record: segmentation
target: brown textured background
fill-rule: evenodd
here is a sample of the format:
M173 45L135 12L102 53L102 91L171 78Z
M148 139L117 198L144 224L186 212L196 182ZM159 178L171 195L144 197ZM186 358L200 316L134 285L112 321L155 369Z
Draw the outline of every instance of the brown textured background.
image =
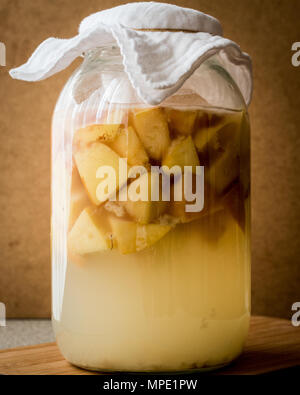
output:
M299 181L300 157L300 67L296 68L291 65L291 44L300 40L300 0L185 0L172 2L178 5L197 9L213 15L222 22L225 36L238 42L243 50L251 54L253 60L255 89L250 111L252 126L252 199L253 313L289 317L292 303L300 300L300 242L300 185ZM51 78L42 82L31 84L10 79L7 73L8 69L24 62L40 42L50 36L70 37L76 34L77 27L82 18L93 12L127 2L103 0L0 0L0 40L7 46L7 67L0 67L0 280L0 301L6 303L8 315L12 317L48 317L50 313L50 259L49 240L50 218L50 130L51 115L58 95L73 68L80 63L78 59L70 68Z

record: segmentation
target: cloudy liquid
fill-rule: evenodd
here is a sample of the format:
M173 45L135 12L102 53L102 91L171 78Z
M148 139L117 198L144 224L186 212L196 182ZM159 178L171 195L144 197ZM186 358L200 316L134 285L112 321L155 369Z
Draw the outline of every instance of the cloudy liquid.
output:
M250 216L249 197L238 199L238 212L233 213L231 204L223 204L216 210L196 220L175 227L155 244L141 251L125 255L114 249L80 256L68 251L66 258L66 271L60 316L53 319L57 343L64 357L73 364L92 370L145 372L197 370L218 367L230 362L241 353L248 331L250 315L250 269L249 222ZM218 174L213 173L214 182L218 183Z

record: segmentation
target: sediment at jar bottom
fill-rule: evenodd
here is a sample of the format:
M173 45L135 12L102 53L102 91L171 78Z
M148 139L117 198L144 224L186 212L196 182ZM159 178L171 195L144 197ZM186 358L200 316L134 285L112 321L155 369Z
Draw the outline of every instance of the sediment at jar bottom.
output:
M188 331L181 327L180 335L184 337L184 342L182 337L178 338L168 332L174 323L167 324L168 329L162 328L158 331L144 334L151 336L152 340L151 344L145 344L141 341L137 342L128 335L125 340L122 335L118 342L120 336L115 334L117 341L105 341L99 346L99 335L80 335L71 331L65 330L58 325L56 341L61 352L67 361L76 366L90 370L102 371L143 372L170 372L196 370L217 369L230 363L242 353L249 326L249 315L233 320L209 321L205 322L209 330L209 334L203 329L199 329L195 339L195 330L199 325L198 321L192 323L189 316L179 315L176 321L181 322L189 320ZM156 341L160 346L152 346ZM107 333L102 334L107 338ZM54 329L57 325L54 321Z
M131 371L178 371L211 367L228 363L240 354L247 334L250 314L250 280L248 235L242 230L228 210L223 209L213 214L173 229L167 235L152 246L140 252L122 256L115 250L92 254L79 260L69 255L61 317L53 323L59 348L67 360L76 365L94 370Z

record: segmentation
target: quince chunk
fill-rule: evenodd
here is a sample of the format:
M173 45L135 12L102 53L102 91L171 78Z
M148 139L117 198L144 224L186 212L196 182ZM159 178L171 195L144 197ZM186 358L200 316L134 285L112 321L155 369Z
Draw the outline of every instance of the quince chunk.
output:
M111 148L120 155L120 157L128 159L128 164L133 166L136 165L146 165L149 160L148 156L141 142L134 129L130 125L128 128L122 129L118 136L116 138L110 145Z
M163 237L172 229L171 225L150 224L146 225L139 225L133 222L124 220L116 217L110 217L109 220L112 230L113 234L114 242L119 251L123 254L127 254L137 252L151 246Z
M98 168L102 166L110 166L113 170L114 168L116 185L114 186L118 191L120 182L119 177L119 155L106 145L99 142L96 142L90 146L86 147L75 154L75 160L80 176L85 187L92 202L97 205L103 203L103 201L99 200L97 196L97 187L101 181L96 175Z
M163 156L167 149L170 143L170 138L169 133L168 124L163 112L161 108L151 108L136 112L132 114L132 121L135 129L149 156L156 160L160 160Z
M74 144L88 144L94 142L98 140L105 142L111 142L117 137L121 130L122 124L94 124L80 129L75 132L74 139Z
M236 183L224 196L222 200L224 207L228 209L232 216L243 231L245 228L245 203L243 194L243 190L242 186L238 183Z
M159 178L152 181L150 172L142 175L131 183L128 190L128 200L124 202L124 206L127 212L134 220L140 224L146 224L153 221L162 214L163 214L167 207L168 202L161 200L162 194L161 187L161 183ZM145 196L145 200L141 200L135 201L130 200L130 191L139 189L140 190L144 189L147 190L147 196ZM155 196L159 196L160 201L151 201L151 190Z
M203 114L201 119L206 121L200 124L200 126L194 135L194 142L197 150L200 154L217 155L218 152L223 152L232 139L232 135L239 131L240 127L241 119L241 113L225 114ZM221 133L224 127L225 133ZM226 130L230 132L226 134Z
M107 250L112 249L112 244L110 236L105 230L104 226L102 225L99 217L93 207L90 207L83 210L74 225L69 234L68 239L69 248L73 253L82 255L85 254Z
M111 216L109 218L109 222L111 226L113 237L113 243L118 249L122 254L128 254L136 252L136 237L137 225L136 223Z
M176 134L186 135L190 135L193 133L194 129L195 122L197 118L198 111L196 110L182 110L172 109L166 108L165 110L170 127Z
M153 224L150 224L146 225L139 225L137 228L136 241L137 247L137 251L140 251L144 249L153 245L167 234L172 228L172 226L170 225Z
M239 176L240 170L240 142L241 136L240 129L241 127L242 113L238 113L236 114L232 114L218 115L218 120L212 128L207 128L197 132L194 138L194 141L202 161L207 165L206 178L208 182L214 189L218 195L223 194Z
M84 208L90 205L90 200L80 178L80 176L76 167L74 167L72 173L71 189L70 198L69 224L70 229L74 224L76 220Z
M162 164L170 168L176 165L180 166L183 170L185 166L199 166L200 164L198 156L191 136L184 138L178 138L173 140L168 150L164 159L163 160Z
M218 195L223 195L234 181L238 179L240 171L240 164L239 155L235 154L228 151L221 156L218 160L211 165L205 175L206 179Z
M168 214L177 219L179 223L188 223L199 219L207 215L211 215L220 210L223 209L223 206L216 197L213 191L207 183L204 183L204 205L202 211L190 212L186 211L186 206L196 202L190 202L185 200L184 193L184 186L182 189L182 200L175 201L174 196L174 191L175 185L176 184L172 185L171 196L172 200L168 208ZM193 190L195 185L194 180L193 181Z

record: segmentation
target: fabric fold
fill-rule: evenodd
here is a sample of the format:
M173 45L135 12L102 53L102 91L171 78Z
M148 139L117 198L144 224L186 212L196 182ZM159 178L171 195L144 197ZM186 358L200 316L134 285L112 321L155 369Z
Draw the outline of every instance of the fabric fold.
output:
M245 101L249 105L252 92L252 74L250 57L240 49L236 43L221 36L222 31L221 26L217 20L200 12L170 5L150 2L151 3L132 3L94 14L84 19L80 26L78 35L69 39L50 38L42 42L25 64L9 71L13 78L28 81L38 81L49 77L68 67L74 59L91 49L104 46L110 43L117 43L122 54L124 67L131 83L142 100L151 105L157 105L179 89L190 75L208 58L219 52L226 68L240 89ZM135 29L169 29L171 25L173 29L184 30L189 26L191 31L143 31ZM140 14L140 18L133 17ZM79 96L74 92L75 97ZM158 19L154 18L159 15Z

